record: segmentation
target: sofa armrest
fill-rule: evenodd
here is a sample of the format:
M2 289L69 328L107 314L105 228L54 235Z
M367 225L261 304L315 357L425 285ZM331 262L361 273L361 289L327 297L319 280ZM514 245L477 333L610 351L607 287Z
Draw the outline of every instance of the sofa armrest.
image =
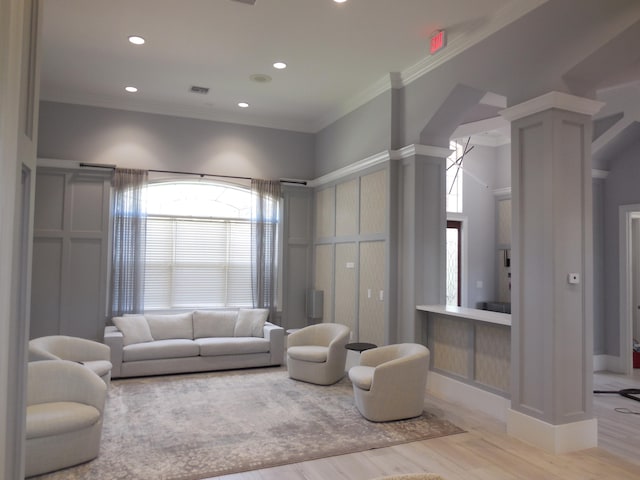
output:
M110 359L112 366L111 374L112 378L117 378L121 376L121 369L123 358L123 348L124 346L123 333L114 326L106 326L104 333L104 342L110 349Z
M284 329L281 327L273 324L269 322L265 322L263 333L265 339L269 340L270 344L271 364L274 365L282 365L284 358Z

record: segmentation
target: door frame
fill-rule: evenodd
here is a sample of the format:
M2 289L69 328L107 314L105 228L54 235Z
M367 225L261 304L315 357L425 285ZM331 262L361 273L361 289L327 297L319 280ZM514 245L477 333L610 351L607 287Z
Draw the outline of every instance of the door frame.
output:
M631 374L633 370L632 347L631 343L633 334L632 290L633 286L632 243L632 221L640 218L640 204L619 205L619 287L620 334L619 339L620 345L619 372L627 375Z
M460 261L459 265L460 275L459 282L460 280L460 296L459 300L461 305L463 306L467 305L468 297L468 250L468 217L462 214L453 212L447 212L446 218L447 222L452 221L460 222Z

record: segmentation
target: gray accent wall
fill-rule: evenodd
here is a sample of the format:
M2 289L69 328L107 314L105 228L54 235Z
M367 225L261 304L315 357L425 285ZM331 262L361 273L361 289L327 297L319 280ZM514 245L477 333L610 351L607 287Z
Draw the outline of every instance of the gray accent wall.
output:
M496 147L477 146L464 158L463 191L463 213L467 218L467 265L468 269L467 282L467 307L476 308L479 302L498 301L495 282L496 276L496 200L493 191L494 180L498 166ZM477 285L478 281L483 282L480 289Z
M316 134L314 177L321 176L358 161L391 148L392 126L392 102L397 100L397 92L390 90L383 93L326 127Z
M640 140L617 158L610 161L610 172L604 183L603 193L604 241L604 288L605 294L604 301L605 313L604 317L605 349L608 355L619 355L620 318L619 297L619 207L625 205L640 204Z
M243 125L111 109L50 102L42 102L40 110L40 135L37 152L40 158L53 158L91 163L116 164L120 167L172 170L273 179L278 178L308 179L313 178L314 136L310 134Z

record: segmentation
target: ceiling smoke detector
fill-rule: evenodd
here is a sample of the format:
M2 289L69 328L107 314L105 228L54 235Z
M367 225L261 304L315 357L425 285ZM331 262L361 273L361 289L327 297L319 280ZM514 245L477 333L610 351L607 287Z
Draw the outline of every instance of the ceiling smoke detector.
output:
M195 86L191 86L190 91L190 92L204 95L208 94L209 90L209 88L207 87Z

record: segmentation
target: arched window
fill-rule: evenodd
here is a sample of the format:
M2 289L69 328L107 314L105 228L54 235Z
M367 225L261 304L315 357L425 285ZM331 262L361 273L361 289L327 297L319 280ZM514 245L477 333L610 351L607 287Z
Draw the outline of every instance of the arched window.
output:
M251 270L251 193L249 189L227 184L206 182L172 182L150 184L146 192L147 206L147 230L144 304L146 310L240 307L252 305Z

